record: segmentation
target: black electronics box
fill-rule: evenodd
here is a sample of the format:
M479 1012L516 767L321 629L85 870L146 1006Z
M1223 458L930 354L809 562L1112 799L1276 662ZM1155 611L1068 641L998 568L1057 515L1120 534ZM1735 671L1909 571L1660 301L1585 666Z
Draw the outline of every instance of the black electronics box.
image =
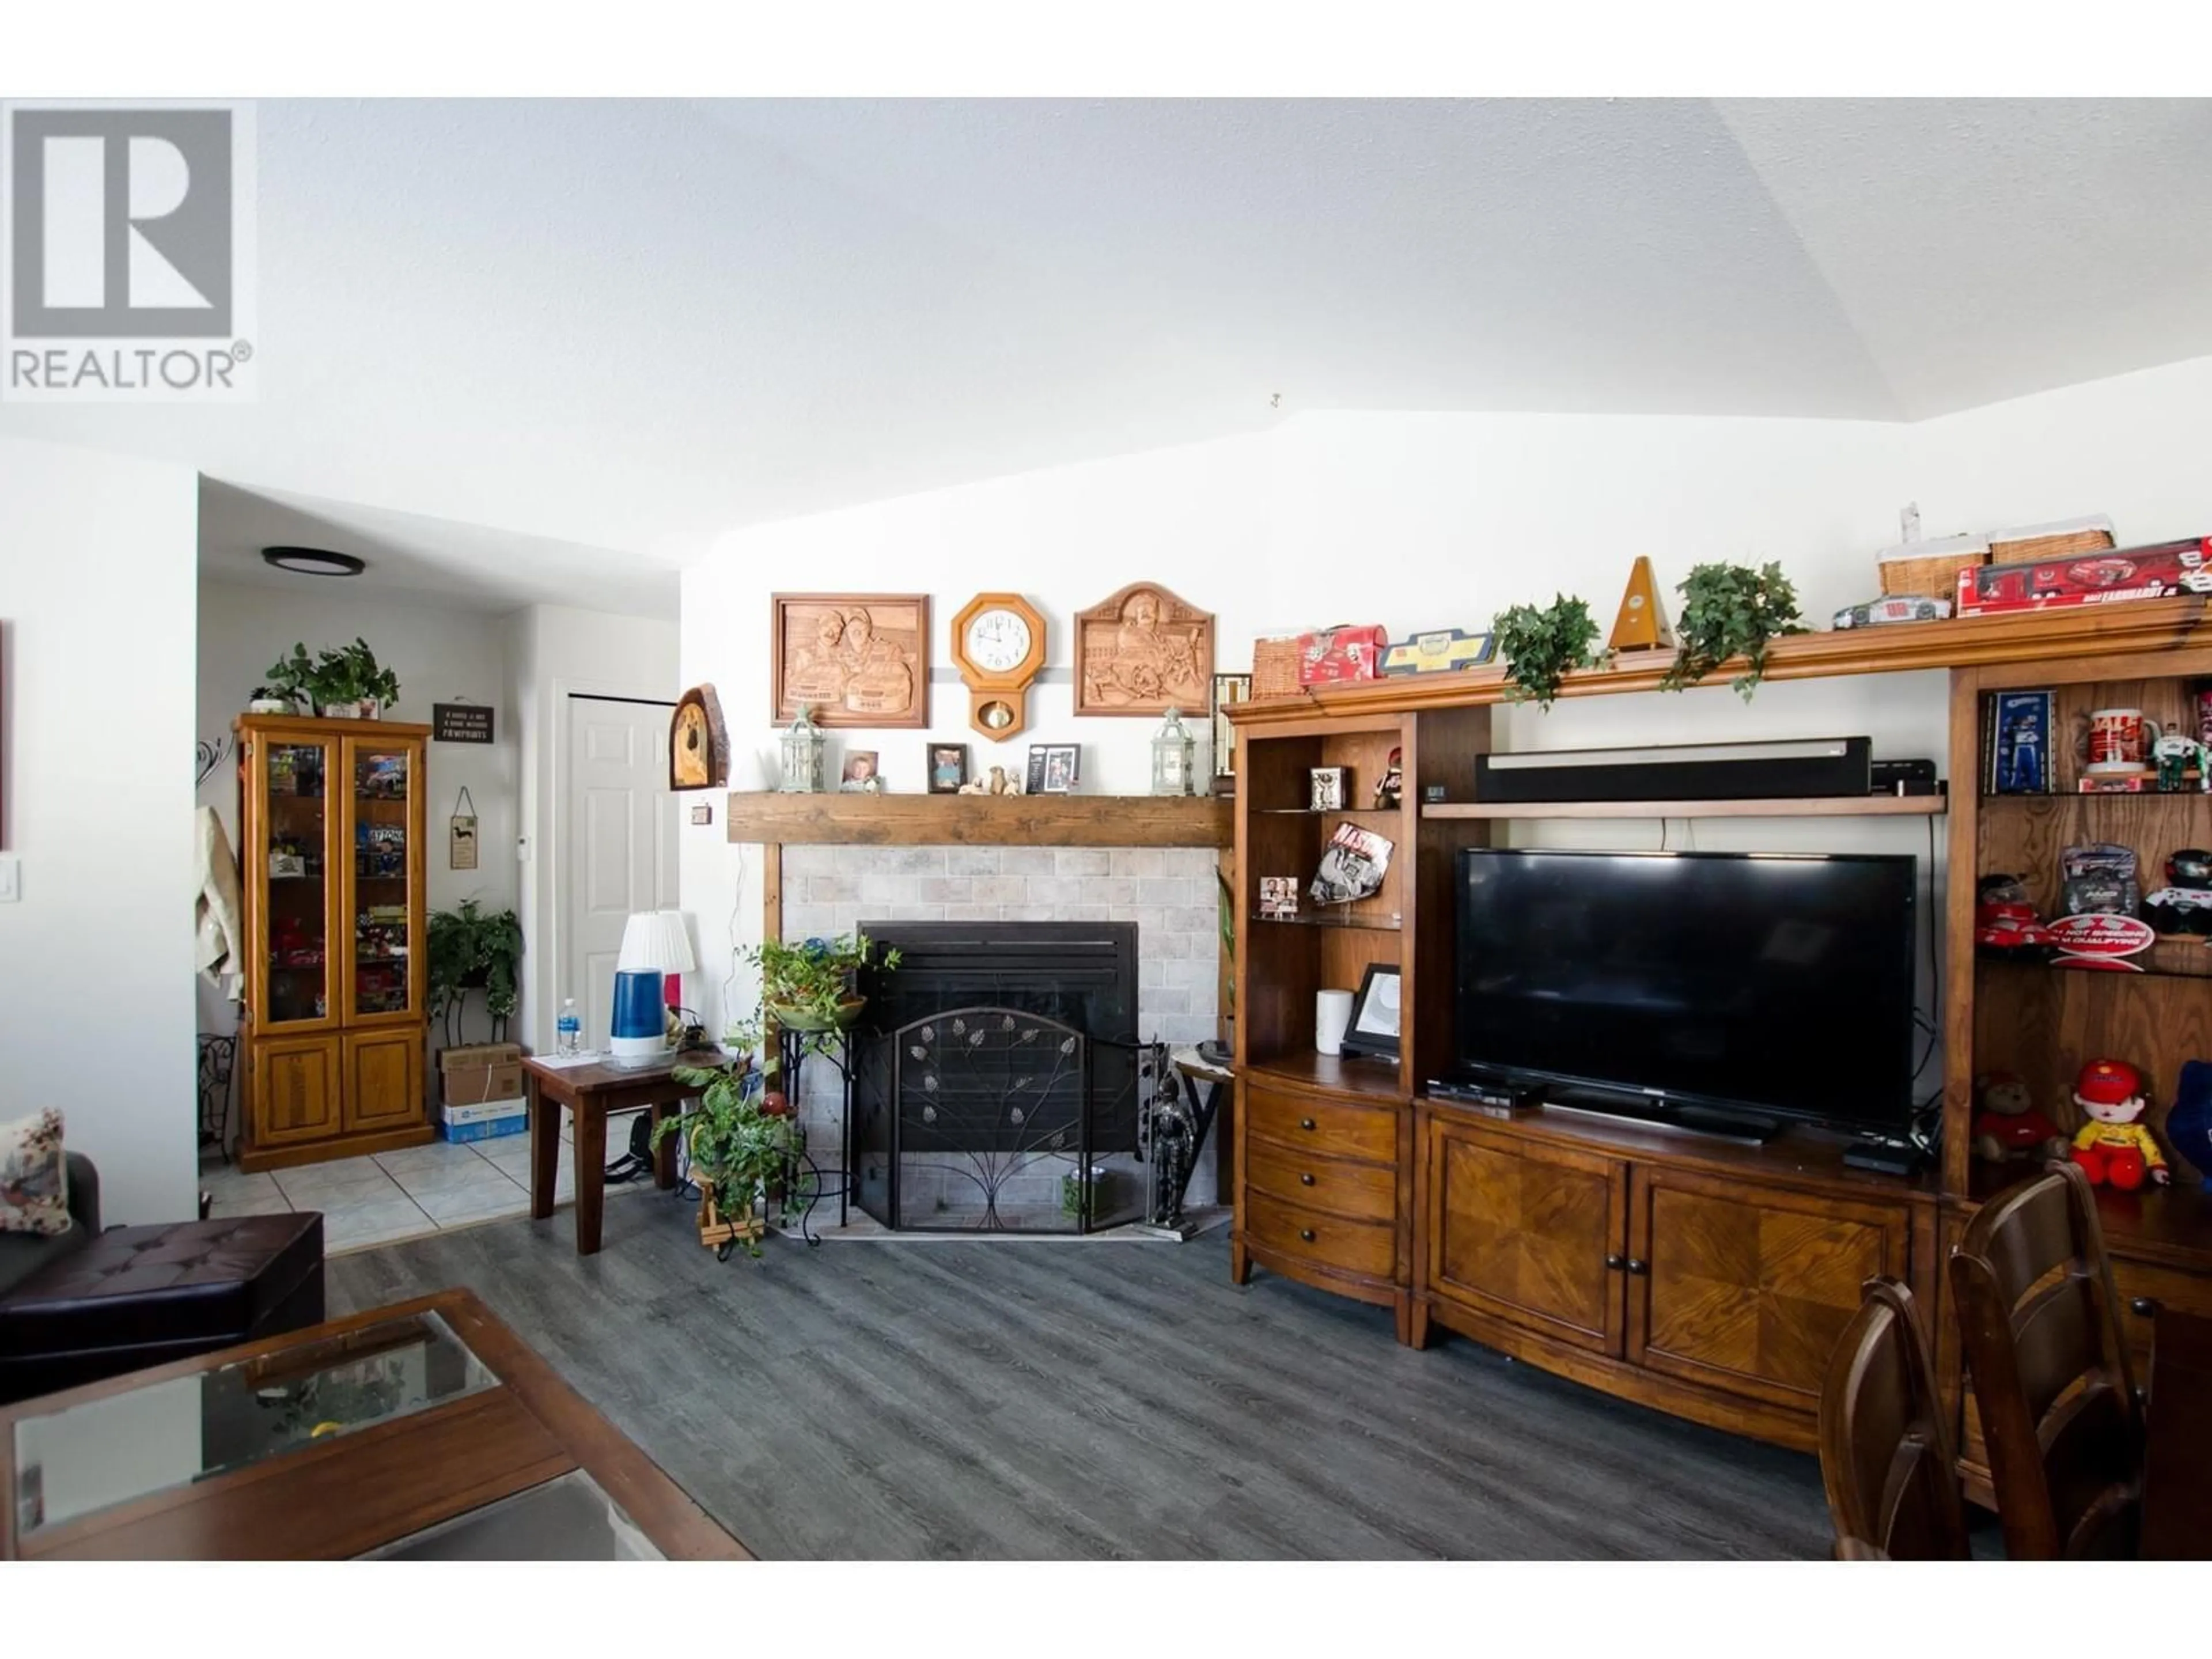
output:
M1875 759L1871 763L1870 793L1881 795L1927 796L1940 793L1935 761L1923 759Z
M1872 789L1870 738L1860 737L1486 755L1476 757L1476 796L1484 802L1514 803L1772 799L1865 795Z

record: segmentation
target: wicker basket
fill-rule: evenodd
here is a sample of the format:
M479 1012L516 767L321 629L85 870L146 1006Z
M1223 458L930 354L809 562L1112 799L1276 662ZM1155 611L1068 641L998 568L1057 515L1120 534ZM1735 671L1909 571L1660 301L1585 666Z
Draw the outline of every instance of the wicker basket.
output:
M1991 562L1987 551L1948 553L1936 556L1881 561L1879 567L1882 595L1888 597L1921 597L1949 600L1957 597L1959 571L1976 568Z
M1299 675L1301 645L1297 635L1261 639L1255 641L1250 699L1298 696L1302 690Z
M2115 545L2115 538L2110 532L2100 529L2082 529L2054 535L2034 537L2019 540L1992 540L1992 560L1998 563L2031 562L2105 550Z

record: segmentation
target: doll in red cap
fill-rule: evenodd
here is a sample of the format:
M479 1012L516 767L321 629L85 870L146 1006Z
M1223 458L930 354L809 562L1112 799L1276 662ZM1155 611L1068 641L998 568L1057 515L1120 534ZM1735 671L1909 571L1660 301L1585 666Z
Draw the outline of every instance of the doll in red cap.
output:
M2137 1121L2146 1104L2142 1076L2130 1064L2111 1060L2095 1060L2084 1066L2078 1076L2073 1098L2088 1120L2075 1137L2070 1157L2093 1183L2107 1183L2123 1191L2139 1188L2147 1174L2154 1183L2165 1186L2170 1178L2166 1162L2148 1127Z

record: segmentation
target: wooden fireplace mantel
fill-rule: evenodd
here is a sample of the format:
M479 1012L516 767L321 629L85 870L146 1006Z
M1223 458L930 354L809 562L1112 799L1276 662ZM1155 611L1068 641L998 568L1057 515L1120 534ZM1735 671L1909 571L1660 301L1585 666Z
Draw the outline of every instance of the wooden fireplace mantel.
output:
M727 797L727 841L765 845L950 846L1016 846L1066 848L1231 848L1234 839L1234 802L1230 798L1068 795L972 796L939 794L739 793Z

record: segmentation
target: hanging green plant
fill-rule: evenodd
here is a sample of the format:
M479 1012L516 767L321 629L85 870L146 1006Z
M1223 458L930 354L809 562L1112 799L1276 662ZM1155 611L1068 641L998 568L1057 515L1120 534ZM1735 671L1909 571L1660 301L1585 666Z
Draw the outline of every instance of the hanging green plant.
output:
M1492 625L1498 654L1504 661L1509 699L1534 702L1547 711L1569 671L1607 667L1612 653L1596 647L1601 629L1582 599L1557 595L1550 606L1541 609L1525 605L1514 606L1495 617Z
M1695 566L1677 590L1685 599L1677 623L1678 654L1662 682L1662 689L1679 690L1698 683L1723 663L1741 655L1747 669L1730 681L1730 686L1748 702L1763 676L1770 641L1776 638L1803 632L1797 597L1778 562L1771 562L1756 570L1746 566L1715 563Z

